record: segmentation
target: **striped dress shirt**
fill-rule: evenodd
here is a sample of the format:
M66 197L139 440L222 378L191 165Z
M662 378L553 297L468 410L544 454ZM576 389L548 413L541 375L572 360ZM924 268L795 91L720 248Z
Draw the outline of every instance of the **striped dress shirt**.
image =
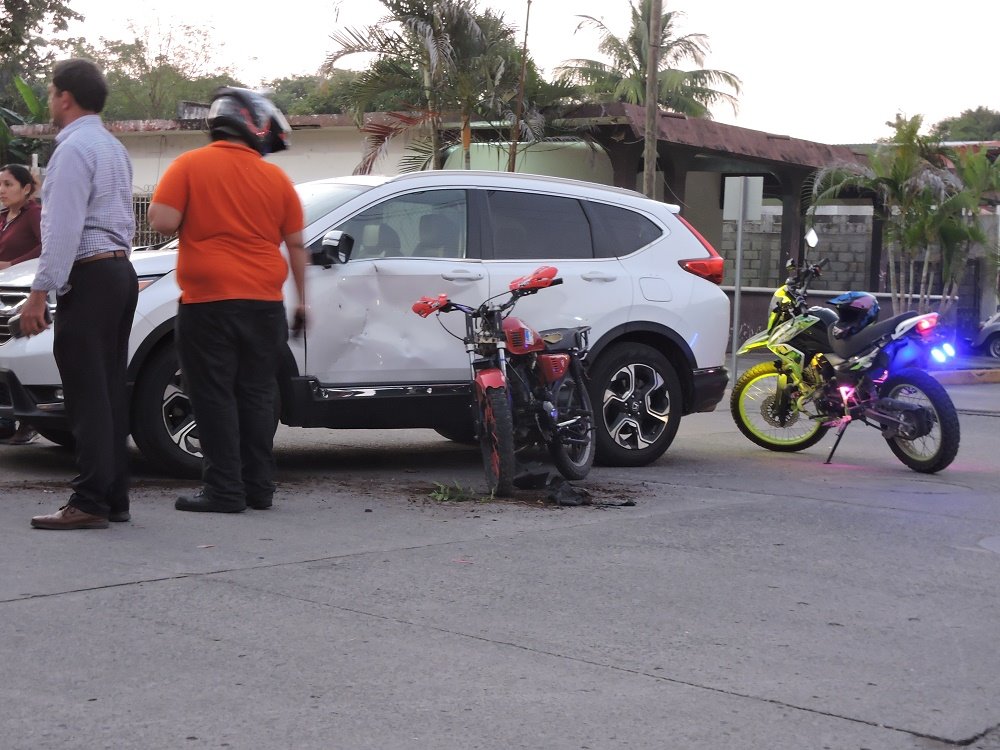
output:
M132 166L125 148L104 126L97 114L80 117L62 129L55 139L56 147L47 166L42 192L42 250L32 289L62 294L69 290L68 279L73 263L89 256L121 248L130 254L136 225L132 199Z

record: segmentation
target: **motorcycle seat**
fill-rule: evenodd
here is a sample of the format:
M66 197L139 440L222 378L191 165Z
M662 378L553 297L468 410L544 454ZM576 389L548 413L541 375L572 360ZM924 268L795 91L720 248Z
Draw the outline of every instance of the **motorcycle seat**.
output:
M575 348L586 349L586 334L590 329L589 325L585 327L577 327L548 329L538 332L546 345L545 350L549 352L555 352L568 351Z
M845 360L862 352L883 336L892 332L900 322L916 316L918 313L914 311L908 311L891 318L868 326L852 336L844 339L838 339L833 336L831 327L829 336L831 347L833 352Z

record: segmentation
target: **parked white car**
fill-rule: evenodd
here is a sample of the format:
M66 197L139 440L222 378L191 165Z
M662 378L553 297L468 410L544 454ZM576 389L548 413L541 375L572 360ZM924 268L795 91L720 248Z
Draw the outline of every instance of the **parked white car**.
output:
M723 259L677 215L677 208L625 190L557 178L492 172L436 171L390 177L343 177L298 185L306 216L305 243L313 254L307 277L311 327L303 338L290 340L277 375L281 421L290 426L346 428L433 428L450 439L472 439L470 376L460 319L431 324L409 311L416 298L442 293L473 305L507 288L509 281L544 264L556 265L565 284L519 303L518 315L543 328L590 326L589 385L596 414L598 461L613 465L643 465L661 456L673 440L682 414L713 410L722 397L729 377L723 365L729 325L729 301L720 288ZM138 250L131 257L142 285L129 350L132 435L143 456L169 473L189 476L200 469L198 431L183 386L174 347L174 321L179 293L175 277L176 245ZM36 262L28 262L0 272L0 415L26 421L56 443L70 444L50 331L29 339L11 339L6 323L27 297ZM349 262L341 263L323 248L323 237L332 230L343 231L354 240Z

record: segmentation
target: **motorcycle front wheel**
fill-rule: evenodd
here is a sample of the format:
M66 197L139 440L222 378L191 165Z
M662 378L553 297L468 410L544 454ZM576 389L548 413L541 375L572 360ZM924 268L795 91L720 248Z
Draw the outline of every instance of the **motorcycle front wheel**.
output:
M554 464L562 476L569 480L581 480L587 476L593 464L596 450L593 425L593 412L589 395L585 386L574 377L567 376L553 395L558 415L555 421L564 426L553 434L549 449Z
M779 413L777 398L779 371L775 363L767 362L751 367L738 379L733 388L730 401L731 414L740 431L754 443L769 450L781 452L791 452L803 450L819 442L828 430L821 422L788 406L784 415Z
M483 459L488 492L498 496L508 496L512 494L515 469L515 458L512 411L506 388L488 388L478 401L479 415L479 441Z
M908 369L889 377L880 388L879 395L916 404L930 410L932 414L932 426L927 434L907 439L905 426L901 429L902 434L885 438L894 455L904 464L915 471L923 473L934 473L947 467L956 457L960 440L960 428L958 414L946 390L930 375L920 370ZM900 415L905 420L910 416L906 411Z

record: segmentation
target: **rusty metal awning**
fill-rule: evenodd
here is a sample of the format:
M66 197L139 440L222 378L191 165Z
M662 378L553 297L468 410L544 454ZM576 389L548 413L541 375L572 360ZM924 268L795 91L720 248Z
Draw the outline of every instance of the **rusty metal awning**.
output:
M661 111L658 116L658 140L666 144L690 148L701 154L732 159L743 158L757 162L766 162L815 169L839 163L865 163L865 157L848 146L826 144L694 118ZM566 124L621 125L629 127L636 138L643 138L645 133L645 107L617 102L615 103L582 105L566 113L560 121Z

